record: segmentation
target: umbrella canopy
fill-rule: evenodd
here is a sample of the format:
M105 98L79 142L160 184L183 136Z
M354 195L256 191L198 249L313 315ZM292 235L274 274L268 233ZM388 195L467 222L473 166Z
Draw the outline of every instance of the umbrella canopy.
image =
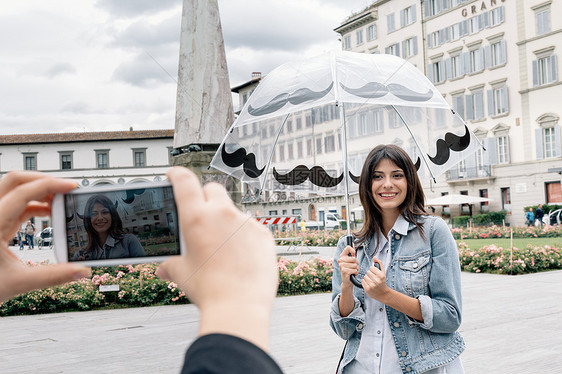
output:
M488 202L492 200L485 198L465 195L453 194L447 194L449 195L444 195L437 198L430 199L426 201L426 206L438 206L451 205L470 204L474 204L484 202Z
M290 192L301 194L340 195L357 189L357 184L363 163L370 150L379 144L397 144L406 150L417 166L420 176L436 177L476 151L481 145L459 116L453 112L443 97L425 76L410 63L393 55L371 54L348 52L330 52L307 60L283 64L267 75L254 91L229 130L210 166L244 181L251 196L258 196L263 190ZM351 179L350 189L344 188Z

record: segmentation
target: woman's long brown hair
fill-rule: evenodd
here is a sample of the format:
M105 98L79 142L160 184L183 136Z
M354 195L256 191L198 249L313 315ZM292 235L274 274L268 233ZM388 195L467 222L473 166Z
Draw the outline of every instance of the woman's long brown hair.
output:
M364 210L365 218L364 224L360 230L354 234L361 244L378 232L382 232L382 212L379 206L375 202L372 191L372 179L374 175L374 171L381 160L386 159L390 160L403 170L407 183L407 191L405 200L399 207L400 212L408 222L415 224L423 238L423 225L417 218L426 213L424 206L425 196L415 167L412 161L406 152L398 146L390 144L388 145L380 145L374 148L369 154L363 166L359 182L359 196Z

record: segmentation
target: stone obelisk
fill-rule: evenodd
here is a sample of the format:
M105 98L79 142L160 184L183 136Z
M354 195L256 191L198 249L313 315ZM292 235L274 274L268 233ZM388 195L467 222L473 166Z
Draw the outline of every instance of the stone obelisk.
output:
M238 191L237 184L223 174L208 168L209 163L234 119L232 100L218 5L218 0L183 0L176 110L174 145L172 164L185 166L196 172L204 183L216 180L232 192ZM234 201L239 200L234 192Z

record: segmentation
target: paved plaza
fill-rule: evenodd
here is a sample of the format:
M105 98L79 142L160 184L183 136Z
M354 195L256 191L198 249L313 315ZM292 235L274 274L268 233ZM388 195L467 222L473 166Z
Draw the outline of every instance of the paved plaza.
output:
M127 309L10 317L0 318L0 373L178 373L182 364L184 351L197 335L198 310L192 305L180 305ZM552 272L515 276L462 273L464 305L463 322L460 330L467 344L467 349L462 357L466 373L562 373L562 288L562 270ZM333 373L344 344L331 330L328 323L330 294L315 294L302 296L282 297L276 299L271 326L271 353L286 373L300 374ZM309 252L318 252L323 257L333 250L309 248ZM46 256L33 253L41 251L28 251L28 256ZM280 253L287 249L277 248Z

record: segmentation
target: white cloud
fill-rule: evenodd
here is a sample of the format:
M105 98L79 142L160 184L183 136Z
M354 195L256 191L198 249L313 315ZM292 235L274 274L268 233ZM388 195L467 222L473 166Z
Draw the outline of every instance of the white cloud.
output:
M0 99L0 134L128 129L130 125L137 129L174 128L176 87L182 0L53 0L46 2L19 0L4 4L0 18ZM284 62L309 56L340 47L334 28L347 16L371 2L364 0L339 1L333 0L219 0L231 86L248 81L252 71L259 71L265 74Z

